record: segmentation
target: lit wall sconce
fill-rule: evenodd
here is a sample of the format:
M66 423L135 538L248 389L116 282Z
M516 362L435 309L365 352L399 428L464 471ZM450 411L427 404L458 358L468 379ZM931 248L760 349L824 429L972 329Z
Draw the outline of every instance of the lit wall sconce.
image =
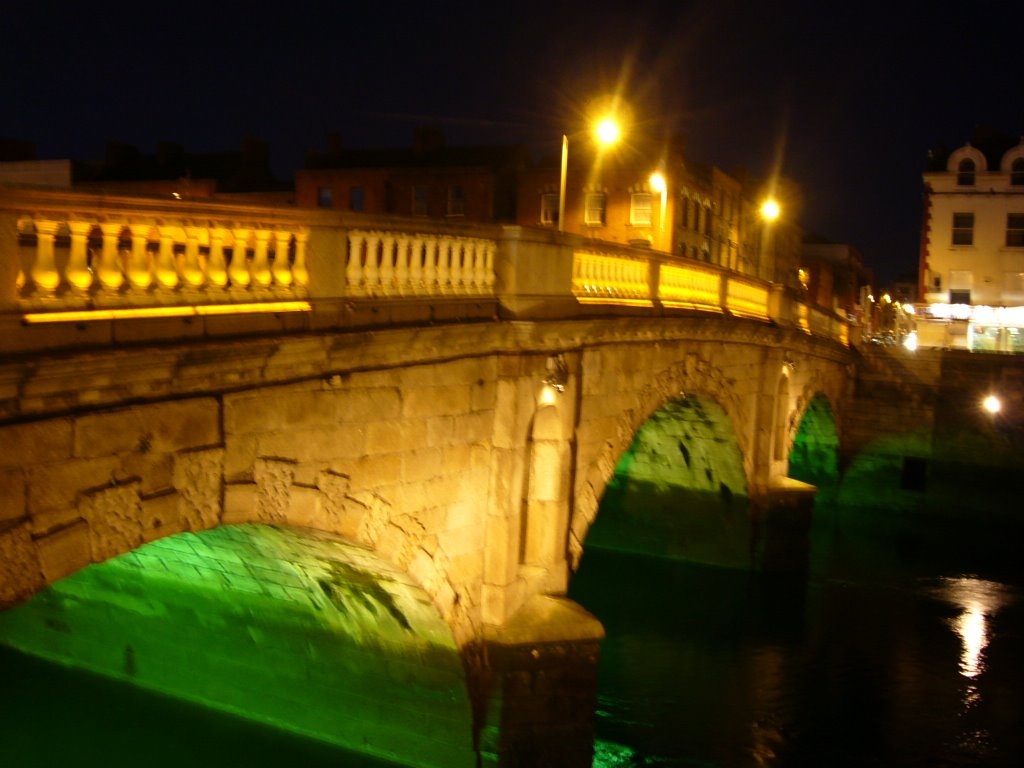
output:
M568 369L562 355L556 355L548 358L546 362L546 369L540 399L541 405L551 405L555 403L556 394L564 392L568 379Z

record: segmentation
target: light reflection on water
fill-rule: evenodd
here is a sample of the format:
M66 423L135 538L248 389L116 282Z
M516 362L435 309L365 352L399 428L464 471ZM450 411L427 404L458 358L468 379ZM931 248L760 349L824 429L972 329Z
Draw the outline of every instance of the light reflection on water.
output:
M962 613L948 622L959 637L962 647L959 668L962 676L973 679L985 671L984 652L990 641L989 621L991 617L1016 600L1017 593L1003 584L969 576L955 578L942 578L938 587L933 591L935 596L960 608ZM975 704L978 696L976 689L969 688L970 698L966 703Z
M783 768L788 766L941 765L949 767L1024 765L1024 737L1016 722L1024 711L1024 616L1016 567L989 578L971 575L947 576L930 562L915 561L900 570L878 560L861 569L862 558L841 557L806 577L774 580L679 562L654 562L589 550L569 594L602 619L608 634L602 649L595 766L701 766Z

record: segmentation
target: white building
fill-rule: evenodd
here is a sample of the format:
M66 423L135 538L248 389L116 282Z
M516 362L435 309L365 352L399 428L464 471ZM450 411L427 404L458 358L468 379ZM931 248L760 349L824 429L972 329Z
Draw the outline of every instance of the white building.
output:
M920 296L928 305L928 316L947 320L941 345L1007 351L1024 351L1024 139L1015 145L1001 137L993 136L975 146L969 143L944 156L933 157L933 166L924 173L925 203L920 270Z

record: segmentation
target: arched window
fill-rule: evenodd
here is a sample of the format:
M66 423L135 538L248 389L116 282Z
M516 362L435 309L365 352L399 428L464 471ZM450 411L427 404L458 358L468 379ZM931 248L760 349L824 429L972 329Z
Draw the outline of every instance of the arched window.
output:
M957 182L958 186L973 186L975 183L975 174L976 166L972 159L966 158L961 160L958 166Z
M1024 157L1019 157L1014 160L1011 166L1011 173L1010 175L1011 185L1018 186L1024 186Z

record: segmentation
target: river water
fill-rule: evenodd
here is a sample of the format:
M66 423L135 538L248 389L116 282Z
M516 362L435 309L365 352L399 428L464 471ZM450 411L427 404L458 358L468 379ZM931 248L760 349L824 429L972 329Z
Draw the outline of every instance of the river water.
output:
M1014 551L1019 538L930 541L856 535L828 526L816 532L812 559L806 574L768 577L745 572L587 550L570 594L602 620L608 632L601 657L595 766L1024 766L1024 581L1013 557L991 557L993 551ZM18 768L41 766L382 766L378 761L0 648L0 766Z
M1024 766L1024 606L1021 575L1005 537L909 537L869 531L844 532L832 524L816 531L809 573L772 577L669 560L655 560L603 551L587 551L570 595L602 619L608 635L601 650L596 765L700 766Z

